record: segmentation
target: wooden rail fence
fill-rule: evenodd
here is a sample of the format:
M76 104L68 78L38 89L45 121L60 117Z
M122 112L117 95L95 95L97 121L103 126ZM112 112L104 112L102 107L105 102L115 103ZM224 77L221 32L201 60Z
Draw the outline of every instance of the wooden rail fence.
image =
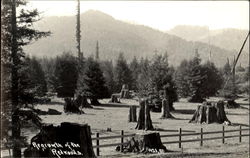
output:
M200 132L192 133L184 133L182 132L182 128L179 128L178 133L179 134L175 134L161 135L161 138L168 137L178 137L178 140L176 141L171 141L161 142L164 144L178 144L179 148L182 148L182 143L193 142L199 142L200 146L203 146L203 141L221 139L223 144L225 143L225 139L228 138L238 137L239 138L239 142L242 142L242 137L244 137L249 136L249 132L248 134L242 134L242 131L249 131L250 129L250 128L244 128L244 129L240 126L239 125L239 129L225 130L225 128L223 125L221 131L214 131L204 132L202 127L200 130ZM100 148L108 147L112 147L121 146L121 152L123 148L123 146L127 144L126 141L124 144L124 138L127 137L131 137L135 135L136 134L130 134L124 135L124 131L122 130L120 135L110 136L106 136L100 137L98 132L97 134L96 132L96 137L92 138L93 139L91 140L96 142L94 146L92 147L96 149L96 155L99 156L100 156ZM120 137L120 143L106 144L100 144L100 140L117 139L119 139ZM185 140L181 139L185 136L199 136L199 138ZM208 138L204 138L204 135L209 135L211 134L221 134L221 136L214 137ZM236 135L233 135L225 136L225 133L230 133L233 132L240 132Z

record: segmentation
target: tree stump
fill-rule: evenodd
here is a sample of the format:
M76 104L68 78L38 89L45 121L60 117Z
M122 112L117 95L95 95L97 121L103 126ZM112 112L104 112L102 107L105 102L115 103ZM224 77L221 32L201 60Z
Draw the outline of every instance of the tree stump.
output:
M136 128L134 128L139 130L141 129L148 130L152 130L154 129L152 124L151 115L150 117L150 112L148 104L148 100L144 100L140 102L140 108L139 115Z
M136 109L138 108L135 106L130 106L129 110L128 121L129 122L136 122L137 120L137 113L136 115L137 111Z
M160 136L161 135L157 132L153 132L148 133L148 132L146 133L138 133L129 140L122 150L124 152L130 152L145 153L160 153L167 152L167 151L166 147L162 144Z
M162 111L161 109L162 112L161 119L170 118L174 118L171 114L170 112L169 99L164 98L162 101Z
M112 94L111 96L111 100L108 102L113 103L120 103L120 100L117 99L119 98L117 94Z
M60 126L46 125L42 127L40 133L39 133L31 139L31 143L29 147L24 151L24 156L27 157L66 157L64 158L71 157L95 157L92 144L91 133L90 127L86 124L82 125L73 123L69 123L63 122Z
M54 109L50 109L49 107L48 111L48 115L61 115L62 113Z
M238 108L241 106L237 103L236 103L234 99L230 99L226 101L228 102L226 104L227 108Z
M92 105L101 105L99 101L97 100L99 99L93 98L91 100L90 98L91 104Z
M129 97L129 89L127 84L123 84L122 89L120 93L120 95L121 93L120 98L124 98L128 99Z
M83 108L93 108L88 102L86 97L82 96L77 96L77 97L75 101L76 106Z
M70 112L80 114L82 114L85 113L81 110L79 108L76 104L74 100L70 98L65 98L64 101L65 99L64 110L65 114L66 112Z
M150 105L149 103L150 109L153 113L154 112L162 112L161 107L162 109L162 105L160 104L162 104L162 100L159 98L153 98L153 100L152 98L150 102L152 103Z
M224 123L225 121L229 123L230 125L230 122L227 117L224 109L224 102L222 101L218 101L218 102L215 106L216 110L217 110L216 114L217 118L217 122L220 123Z
M212 105L206 102L202 105L198 105L196 110L192 118L189 122L190 123L208 123L206 124L213 123L225 123L229 124L231 123L226 116L226 114L224 108L224 103L220 101L213 105Z

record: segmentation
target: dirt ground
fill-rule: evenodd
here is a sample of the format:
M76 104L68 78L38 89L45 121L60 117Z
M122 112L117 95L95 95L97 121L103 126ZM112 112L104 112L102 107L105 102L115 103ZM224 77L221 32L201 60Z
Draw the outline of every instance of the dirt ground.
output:
M63 111L63 100L58 98L53 98L51 103L47 105L37 105L36 108L43 110L50 108L63 112L62 114L60 115L40 115L44 123L52 123L58 126L61 122L88 123L91 127L92 137L95 137L95 133L100 133L100 137L110 135L119 135L121 130L124 130L125 134L135 133L139 131L134 129L137 123L129 123L128 120L129 105L139 105L136 100L125 99L121 100L122 104L109 104L107 99L101 100L102 105L96 106L92 109L84 109L85 114L77 115L79 114L66 114ZM234 157L241 158L247 158L249 154L249 137L244 137L241 144L239 142L239 138L229 138L225 140L226 144L222 144L221 140L214 140L204 141L204 146L200 148L199 142L183 143L183 152L178 148L178 144L169 144L165 145L167 149L174 152L163 154L152 155L122 154L115 151L115 147L100 148L100 154L103 157L196 157L203 157L207 158L218 157L227 158L225 157L234 158ZM199 132L201 127L203 128L203 132L210 131L221 131L223 124L192 124L188 123L197 107L198 103L188 103L186 100L182 99L178 102L174 103L175 110L172 114L176 119L160 119L161 114L159 113L151 112L151 116L154 128L161 133L159 135L170 134L176 134L181 127L183 132L188 133ZM240 124L244 128L249 128L249 101L245 101L242 99L236 101L241 104L241 108L235 109L225 109L228 118L233 124L225 127L226 130L231 129L238 129ZM39 131L35 129L27 129L23 131L23 135L29 136L29 139ZM119 143L121 139L112 139L108 140L101 140L99 144L108 144ZM174 138L162 138L162 142L177 140L179 138ZM204 138L221 136L221 134L213 135L204 136ZM184 139L192 139L197 138L197 136L188 136ZM226 133L226 135L235 135L239 133L231 132L233 133ZM221 98L210 98L214 101ZM111 132L107 132L107 128L111 128ZM249 130L242 133L245 134L249 133ZM94 140L92 145L95 145Z

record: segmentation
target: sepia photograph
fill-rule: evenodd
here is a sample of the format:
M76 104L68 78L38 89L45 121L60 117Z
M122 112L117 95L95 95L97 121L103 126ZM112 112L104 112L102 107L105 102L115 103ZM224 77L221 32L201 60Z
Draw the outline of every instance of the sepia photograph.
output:
M158 1L144 0L138 1L130 0L126 1L64 0L1 0L1 117L0 122L1 158L75 158L184 158L249 158L250 152L249 148L250 134L249 122L250 102L249 26L249 1L245 0L237 1L196 1L162 0Z

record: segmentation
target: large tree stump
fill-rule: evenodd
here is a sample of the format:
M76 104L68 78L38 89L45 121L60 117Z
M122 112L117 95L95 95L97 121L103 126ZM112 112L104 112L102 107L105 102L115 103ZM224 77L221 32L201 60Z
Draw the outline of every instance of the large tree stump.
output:
M92 144L90 127L86 124L82 125L73 123L69 123L63 122L60 126L46 125L42 127L40 133L39 133L31 139L31 143L29 147L25 150L24 155L26 157L66 157L64 158L71 157L95 157Z
M145 153L162 153L167 151L166 147L162 144L160 136L161 135L157 132L153 132L148 133L149 132L145 133L138 133L129 140L122 150L124 152L130 152ZM116 149L121 150L119 147Z
M137 107L135 106L130 106L129 110L128 121L131 122L136 122L137 120L137 113L136 115L137 111L136 112Z
M75 101L76 106L83 108L93 108L88 102L86 97L82 96L77 96L77 97Z
M170 118L174 118L171 114L170 112L169 99L164 98L162 101L162 111L161 109L162 112L161 119Z
M190 123L208 123L206 124L213 123L225 123L229 124L231 123L226 116L225 110L224 109L224 105L223 101L220 101L215 104L212 105L206 102L203 103L203 105L198 105L196 110L192 118L189 122Z
M216 105L215 103L215 107L217 111L216 110L217 122L220 123L224 123L226 120L229 124L230 122L227 117L225 111L224 106L224 102L222 101L218 101Z
M65 100L64 108L64 112L67 113L68 112L82 114L84 113L75 102L73 99L69 98L65 98L64 100Z
M140 102L140 108L139 115L137 123L136 129L140 130L141 129L148 130L152 130L154 129L152 123L151 117L150 114L150 110L148 104L148 100L144 100Z

